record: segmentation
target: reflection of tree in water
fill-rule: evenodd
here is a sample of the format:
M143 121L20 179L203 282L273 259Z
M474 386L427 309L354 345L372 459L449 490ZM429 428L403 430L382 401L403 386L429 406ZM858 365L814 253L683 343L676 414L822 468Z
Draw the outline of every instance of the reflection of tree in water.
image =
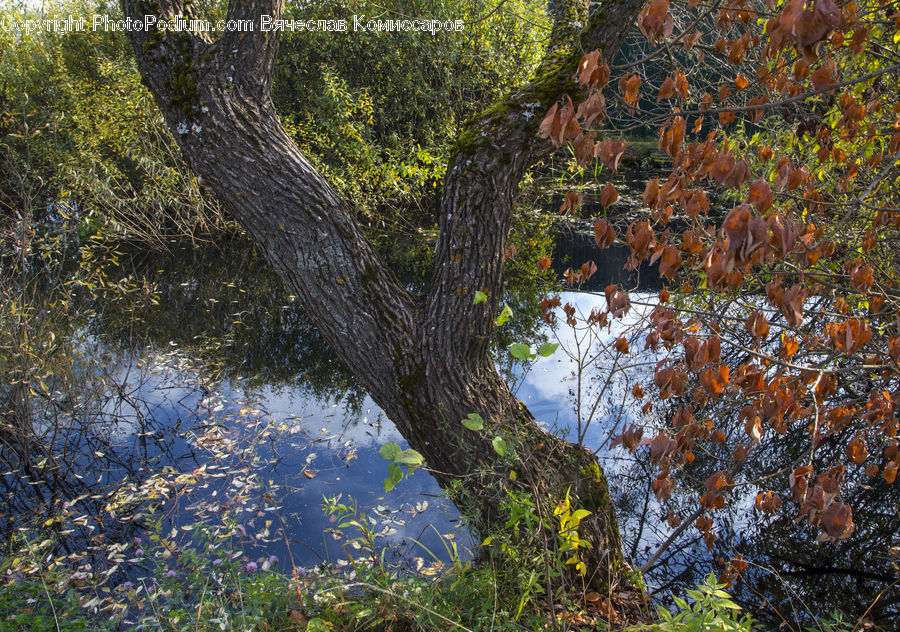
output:
M815 543L819 528L795 520L797 505L791 501L787 478L796 466L808 464L810 456L810 428L804 423L787 424L783 435L770 428L743 462L734 461L734 445L751 443L739 413L746 402L724 395L701 405L692 392L641 413L649 397L634 398L632 388L639 383L652 395L653 366L668 353L661 346L658 353L643 348L648 324L642 321L639 306L647 303L647 296L635 291L631 296L634 308L625 320L614 320L611 330L601 327L590 351L580 350L584 358L603 358L575 383L581 384L583 409L604 411L594 417L603 429L590 431L586 441L591 450L599 449L601 462L611 481L623 537L623 548L637 567L649 565L644 577L661 603L701 583L711 570L724 578L728 563L739 555L750 564L730 590L768 628L776 628L787 620L788 629L799 630L836 608L857 619L864 614L887 630L899 614L897 548L900 543L900 490L879 478L869 478L862 469L848 462L843 448L849 435L835 434L816 448L813 471L821 474L842 463L847 464L840 500L853 508L856 533L836 545ZM652 486L661 469L652 463L646 446L632 456L624 450L603 451L609 433L620 434L631 422L643 429L647 441L668 424L678 409L691 403L696 421L714 420L714 428L723 432L722 441L699 441L693 449L694 461L673 473L675 488L667 503L658 501ZM710 476L722 470L732 473L736 484L723 508L705 514L712 517L717 538L710 552L696 523L702 513L699 499ZM770 517L754 507L759 489L778 491L786 503L779 513ZM570 294L561 300L578 304L583 312L605 303L603 296L591 302ZM745 351L726 345L722 359L731 366L739 364ZM632 353L618 356L609 349L620 335L628 339ZM653 556L677 529L669 524L670 512L673 524L680 520L684 528L654 562ZM676 360L684 358L679 347Z
M107 541L124 541L142 531L140 523L109 518L105 503L127 485L138 485L165 465L187 472L199 465L192 448L178 436L202 423L207 413L195 406L223 380L235 379L246 389L287 387L320 402L339 401L349 413L359 413L365 394L285 290L281 282L243 238L234 238L209 247L158 252L116 244L94 245L51 262L44 271L29 271L30 300L42 315L41 325L75 362L67 373L51 364L43 378L52 397L25 398L30 408L19 416L34 427L18 441L4 440L0 452L7 473L0 480L4 502L0 517L6 521L4 539L11 546L14 529L65 513L64 503L78 498L74 513L87 518L74 525L70 518L45 527L60 534L59 550L69 553L93 549L88 542L100 532ZM504 331L508 339L527 339L539 324L538 296L533 283L530 290L509 291L508 300L517 314ZM388 255L398 275L409 285L424 284L427 262L421 258L422 243L404 245L396 239ZM14 401L15 385L0 388L4 401ZM67 302L58 301L59 289L71 286ZM81 274L90 282L67 283Z
M694 451L695 460L679 472L674 493L665 508L657 502L648 483L656 474L641 451L621 476L632 483L620 488L619 504L626 524L623 528L627 549L640 564L674 531L665 523L669 509L691 524L645 575L659 596L676 595L701 582L711 569L721 577L728 561L740 554L750 565L730 589L738 601L768 627L775 628L786 622L788 629L800 630L817 616L826 616L835 608L857 619L864 615L887 630L900 618L900 580L896 553L900 540L900 489L848 462L839 436L816 447L813 471L819 473L845 463L841 500L852 507L856 531L836 545L815 542L819 529L796 519L796 510L785 487L790 470L809 461L809 429L801 424L789 424L784 435L769 430L759 448L750 451L746 460L736 466L732 456L733 438L746 440L744 425L730 403L719 399L693 411L697 419L712 418L730 439L720 445L710 444ZM730 467L737 485L730 493L725 508L712 512L717 539L710 552L694 525L705 480L715 472ZM781 490L786 506L771 516L755 508L756 493L761 489ZM669 418L689 397L672 402ZM736 351L723 350L723 356Z
M162 347L173 344L196 354L206 362L210 371L221 377L242 377L249 386L289 386L302 389L319 399L336 399L357 407L364 395L344 365L329 351L324 341L285 289L281 281L243 239L236 238L214 246L197 249L184 248L168 253L139 251L129 252L119 259L118 275L142 280L156 295L158 300L136 311L128 301L115 301L104 304L91 328L97 337L115 347L145 346Z
M301 390L320 400L339 400L352 409L361 405L364 393L292 301L279 280L241 238L205 248L164 253L128 252L118 257L118 267L105 269L113 283L129 277L130 283L153 290L159 300L151 303L145 294L86 296L88 318L78 324L90 334L84 338L107 355L94 357L95 368L106 366L109 378L115 377L115 362L133 362L140 347L169 348L171 344L200 361L198 392L205 388L202 380L235 377L251 387L288 387ZM898 543L898 490L872 478L867 487L855 485L853 495L844 500L853 506L858 531L837 547L814 544L811 527L796 524L788 511L770 520L752 509L756 487L737 487L727 508L715 513L718 542L710 553L692 526L658 561L646 579L661 595L697 584L710 569L721 571L715 560L740 553L752 564L732 589L741 602L769 625L804 617L804 606L819 615L826 604L859 615L898 577L887 550ZM75 436L69 450L87 455L103 452L105 459L70 460L63 469L47 469L45 485L28 485L29 479L2 479L10 517L36 505L49 508L78 495L99 493L92 478L77 478L88 471L138 481L144 463L176 464L193 456L172 450L172 428L148 406L142 409L134 443L126 446L100 441L98 434ZM606 461L618 492L626 549L639 564L668 536L664 513L649 487L656 473L644 460L621 459L616 451ZM499 361L506 359L509 342L532 340L540 319L538 282L522 274L505 297L516 316L501 329L496 346ZM752 451L742 467L741 480L753 480L801 457L808 438L801 428L783 436L772 435L767 450ZM697 453L697 460L682 472L672 503L685 518L698 506L696 491L729 454ZM410 285L427 283L410 250L394 254L399 275ZM897 613L897 592L888 591L868 614L882 622ZM555 260L567 257L577 266L582 256L576 240L556 244ZM101 528L120 541L138 533L139 525L114 522ZM727 432L743 432L735 417L709 403L703 413L734 425ZM817 471L843 459L826 446L817 453ZM621 262L612 261L609 274L602 266L594 280L601 290L621 268ZM106 409L110 416L141 407L141 402L125 402L125 393L114 393L120 406ZM86 499L81 506L90 514L101 515L102 502ZM528 259L527 242L521 240L518 259ZM851 467L846 476L865 476ZM610 400L621 400L621 393L613 393ZM596 257L585 248L584 258Z
M98 318L90 324L93 335L117 348L176 345L196 353L221 377L241 377L247 385L297 388L319 400L339 401L350 411L358 412L366 394L342 362L337 358L276 275L244 238L236 238L199 249L183 248L167 253L139 251L119 256L117 269L107 272L145 284L158 295L155 304L142 303L139 308L126 300L107 301L97 308ZM502 352L509 343L533 338L540 325L539 281L518 273L506 295L515 315L498 333L497 350ZM415 258L421 251L421 243L405 243L402 238L385 247L385 257L393 263L392 269L408 286L424 285L428 261ZM521 245L518 259L528 257L527 244Z
M95 561L92 556L102 542L123 542L142 529L138 522L120 521L107 512L107 501L128 482L146 478L146 465L162 461L174 464L192 456L174 448L172 420L157 415L161 397L145 400L144 390L155 382L148 372L134 365L123 371L132 359L97 346L85 328L96 315L77 295L101 294L90 274L81 274L63 239L46 259L26 258L0 280L5 298L0 336L3 357L0 390L0 540L8 554L18 545L18 531L39 526L43 539L53 540L54 553L85 557L97 569L106 554L101 552Z

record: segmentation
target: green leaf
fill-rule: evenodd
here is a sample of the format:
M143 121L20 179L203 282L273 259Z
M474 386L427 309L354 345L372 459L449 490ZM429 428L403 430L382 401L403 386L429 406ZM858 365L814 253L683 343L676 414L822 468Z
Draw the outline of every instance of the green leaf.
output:
M558 349L559 345L558 343L545 343L539 348L537 352L540 356L545 357L549 357Z
M495 321L496 326L501 326L510 319L513 315L511 308L507 305L505 305L497 317Z
M479 414L475 413L471 413L464 419L460 422L468 429L474 431L479 431L483 429L484 425L484 420Z
M514 357L521 360L529 360L532 356L531 350L529 346L520 343L516 343L510 346L510 354Z
M487 300L487 296L484 292L478 291L475 292L474 304L478 304L486 301Z
M329 627L327 623L322 619L318 618L314 618L309 620L306 628L307 632L329 632Z
M586 517L590 515L591 511L580 509L574 512L571 517L571 521L576 525L582 520Z
M384 486L386 492L390 492L403 478L403 470L395 463L393 462L389 464L388 469L389 478L385 479Z
M385 459L392 462L397 460L397 458L403 451L400 446L392 442L388 442L381 447L379 451L380 456Z
M424 462L424 458L422 454L412 449L407 449L400 453L395 460L395 462L415 467L421 466Z
M492 441L493 448L498 455L502 457L506 455L507 449L507 442L503 438L499 436L495 436Z

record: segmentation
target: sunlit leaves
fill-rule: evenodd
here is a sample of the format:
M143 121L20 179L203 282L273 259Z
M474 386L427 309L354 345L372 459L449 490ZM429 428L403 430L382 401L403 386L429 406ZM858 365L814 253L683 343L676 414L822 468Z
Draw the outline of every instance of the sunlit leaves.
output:
M541 345L537 350L537 354L543 357L549 357L554 354L559 347L559 343L549 343L549 342Z
M622 78L619 83L619 88L622 94L623 101L629 106L633 108L637 106L639 99L639 93L642 83L642 79L638 74L633 74Z
M866 447L864 438L859 434L856 434L848 444L846 449L847 457L857 465L862 465L868 457L868 452Z
M632 424L621 434L614 438L610 446L614 448L620 445L622 446L631 452L633 452L640 446L643 433L643 429Z
M769 325L764 315L758 310L754 310L747 319L745 327L748 332L757 339L763 339L767 337L769 332Z
M733 487L733 483L728 475L724 472L720 470L712 474L705 482L705 493L701 496L700 503L705 508L714 510L723 508L725 505L725 494Z
M659 274L672 282L676 271L682 263L682 256L678 249L675 245L670 244L658 250L651 259L652 264L657 258L659 262Z
M606 114L606 104L605 97L600 92L592 92L588 98L580 103L576 112L576 116L582 120L582 124L584 128L589 128L602 121Z
M594 157L602 164L611 170L615 173L618 171L618 166L626 148L626 142L622 140L605 139L594 146Z
M500 313L495 320L495 325L499 327L506 323L513 315L511 308L505 304Z
M571 98L566 97L566 101L561 108L558 103L554 104L543 120L539 127L539 135L544 138L549 138L554 145L558 147L563 145L566 141L574 139L581 131L581 127L576 117L574 107Z
M575 213L582 206L584 197L582 193L574 191L567 192L559 209L559 213Z
M604 291L608 311L613 318L620 318L627 314L631 306L630 298L627 292L619 289L618 285L608 285Z
M747 199L747 203L755 207L760 213L764 213L772 207L774 201L774 197L771 189L767 181L763 179L758 179L750 183Z
M666 99L670 99L675 93L675 83L673 77L667 77L664 81L659 90L657 98L657 102Z
M398 444L391 442L386 442L379 450L379 455L383 458L389 461L395 461L402 452L402 448Z
M838 502L832 502L824 512L820 520L820 524L823 532L819 537L820 542L829 541L836 544L840 539L848 538L853 532L855 527L852 517L852 510L848 505Z
M699 376L700 382L709 395L716 396L721 395L729 380L730 370L727 364L722 364L717 367L710 367L702 371Z
M782 501L779 495L771 491L767 491L758 493L756 498L755 505L757 509L765 513L773 514L782 506Z
M846 321L829 323L826 327L826 333L832 346L837 349L849 353L854 353L871 340L873 335L872 329L864 319L853 319Z
M601 89L608 83L610 76L610 67L604 62L600 64L600 50L595 50L585 55L579 65L578 76L578 81L580 85L587 86L597 89Z
M379 450L379 455L390 462L388 466L388 477L384 482L385 491L390 491L407 475L418 467L424 465L424 458L422 454L412 449L403 449L395 443L391 442L386 442ZM400 467L402 465L406 465L406 470Z

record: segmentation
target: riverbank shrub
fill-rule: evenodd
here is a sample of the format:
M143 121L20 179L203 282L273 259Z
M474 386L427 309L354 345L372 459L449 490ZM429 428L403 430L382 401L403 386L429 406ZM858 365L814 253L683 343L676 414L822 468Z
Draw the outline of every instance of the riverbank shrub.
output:
M282 32L273 98L287 128L304 153L358 209L373 231L389 227L410 231L432 225L431 204L444 171L449 144L462 121L526 75L542 50L543 7L529 0L515 0L497 10L480 0L468 0L446 5L407 0L392 5L389 17L411 16L465 20L470 26L459 33L439 36L411 32L343 33ZM23 188L40 199L37 217L54 216L62 209L88 234L98 230L161 247L175 236L208 239L218 232L238 230L191 174L139 74L125 33L90 28L93 15L118 16L118 6L87 0L55 0L40 7L16 0L0 0L0 9L11 19L84 17L88 28L69 32L0 30L0 216L15 215ZM352 24L354 15L383 15L384 9L370 2L321 0L287 7L286 19L344 18ZM208 10L210 16L221 10L215 3Z

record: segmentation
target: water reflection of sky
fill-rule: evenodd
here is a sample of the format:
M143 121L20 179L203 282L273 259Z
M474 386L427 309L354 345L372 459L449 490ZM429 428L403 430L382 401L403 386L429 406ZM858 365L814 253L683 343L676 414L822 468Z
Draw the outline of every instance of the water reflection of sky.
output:
M339 401L318 399L302 386L251 385L236 377L212 386L173 343L167 350L150 350L142 357L124 356L111 365L110 374L129 397L106 402L103 414L117 419L110 436L119 449L157 468L173 466L186 473L205 466L219 472L161 508L175 529L188 527L193 521L222 519L215 513L239 493L245 508L228 514L248 535L238 537L238 544L305 566L345 556L332 532L335 525L323 510L323 497L340 496L343 503L356 502L360 512L373 519L373 531L383 534L378 542L389 547L394 558L430 557L425 547L446 562L447 556L439 533L472 546L453 505L442 498L439 486L426 471L419 470L389 493L383 490L388 464L377 452L388 440L409 447L390 421L367 396L358 407ZM546 333L562 346L551 358L541 358L528 369L514 368L517 394L545 426L575 437L577 418L571 393L576 366L573 357L577 333L563 324ZM584 315L606 304L602 295L566 293L562 297ZM595 450L607 441L612 428L603 418L595 418L585 436L585 444ZM641 311L636 309L591 344L612 344L619 334L639 320ZM102 478L104 483L140 478L140 474L111 466ZM209 437L222 437L220 444Z
M217 381L207 379L203 366L172 342L167 348L151 348L139 356L111 352L106 371L125 395L108 400L101 408L114 461L103 464L95 449L77 456L73 470L108 490L140 485L150 472L172 468L172 476L205 470L190 487L171 494L160 508L165 529L189 538L191 525L198 521L234 524L232 544L253 560L275 555L285 564L307 565L346 558L342 543L358 534L346 530L340 540L334 537L335 524L322 510L323 497L338 496L347 504L353 499L369 520L378 544L389 548L388 560L430 559L430 551L445 562L448 557L440 534L472 546L453 505L443 499L435 479L420 469L388 494L383 487L388 464L377 452L389 440L408 447L392 424L367 396L360 403L315 397L302 385L275 385L233 377ZM621 450L608 450L609 437L633 422L645 427L645 436L652 436L653 420L641 417L633 403L622 407L623 396L636 384L650 382L657 355L643 351L645 296L633 293L634 309L590 342L590 349L581 356L596 360L584 377L583 419L597 403L593 420L584 433L584 444L596 452L617 497L626 551L639 566L671 532L662 519L662 508L646 487L654 475ZM562 322L544 334L561 349L529 367L514 366L512 380L517 394L540 422L574 440L579 425L575 404L577 347L586 349L589 342ZM697 573L684 578L687 583L696 582L715 565L691 528L673 547L663 566L648 578L649 583L664 587L673 576L695 564ZM736 545L745 545L762 526L748 524L752 495L737 496L720 518ZM606 306L604 295L567 292L561 297L583 316ZM631 367L614 373L610 387L603 388L616 354L608 350L623 331L633 352L625 358ZM119 539L139 533L148 522L139 519ZM82 512L102 514L103 508L85 507ZM689 492L680 502L691 504Z

